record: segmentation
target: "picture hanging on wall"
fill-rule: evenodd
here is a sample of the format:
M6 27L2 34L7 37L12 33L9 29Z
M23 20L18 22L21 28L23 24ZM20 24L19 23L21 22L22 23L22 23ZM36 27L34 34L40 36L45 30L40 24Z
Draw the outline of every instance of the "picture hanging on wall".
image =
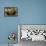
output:
M18 16L18 11L17 7L5 7L4 10L4 16Z

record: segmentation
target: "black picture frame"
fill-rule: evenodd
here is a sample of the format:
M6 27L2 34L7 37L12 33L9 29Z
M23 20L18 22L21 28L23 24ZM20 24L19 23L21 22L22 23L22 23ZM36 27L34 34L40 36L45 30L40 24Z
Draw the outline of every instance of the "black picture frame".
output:
M16 16L14 17L18 16L18 8L16 7L4 7L4 16L8 17L6 16L11 17L13 17Z

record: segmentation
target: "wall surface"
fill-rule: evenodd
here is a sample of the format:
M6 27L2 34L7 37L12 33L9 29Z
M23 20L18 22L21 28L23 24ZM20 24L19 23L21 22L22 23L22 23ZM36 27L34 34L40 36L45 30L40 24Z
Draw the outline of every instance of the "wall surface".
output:
M17 24L46 24L46 0L0 0L0 44L7 44L8 42L7 35L8 37L9 32L16 32L17 33L18 32L17 28ZM14 6L18 7L18 17L5 17L4 14L4 7L8 7L9 6ZM17 43L17 38L16 41Z

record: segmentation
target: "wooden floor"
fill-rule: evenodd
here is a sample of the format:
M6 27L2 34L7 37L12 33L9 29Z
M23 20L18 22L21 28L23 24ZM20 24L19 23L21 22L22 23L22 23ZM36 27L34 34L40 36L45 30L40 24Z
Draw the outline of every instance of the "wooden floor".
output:
M33 42L31 40L25 41L26 40L21 40L19 44L15 44L14 46L46 46L46 42L39 41ZM0 46L8 46L8 44L0 44ZM11 46L11 45L10 44L10 46Z
M42 41L37 41L33 42L30 40L26 41L22 40L21 39L20 46L46 46L46 42Z

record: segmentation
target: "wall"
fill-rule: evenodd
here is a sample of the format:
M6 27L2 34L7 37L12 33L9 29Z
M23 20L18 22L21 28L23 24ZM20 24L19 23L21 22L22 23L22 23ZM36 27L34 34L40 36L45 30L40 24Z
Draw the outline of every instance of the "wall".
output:
M10 31L14 32L18 32L17 28L17 24L46 24L46 0L0 0L0 44L7 44L8 42L7 35L8 37L9 32L12 32ZM6 7L7 6L14 6L18 7L18 17L4 17L4 7ZM17 41L16 40L16 42L17 42Z

